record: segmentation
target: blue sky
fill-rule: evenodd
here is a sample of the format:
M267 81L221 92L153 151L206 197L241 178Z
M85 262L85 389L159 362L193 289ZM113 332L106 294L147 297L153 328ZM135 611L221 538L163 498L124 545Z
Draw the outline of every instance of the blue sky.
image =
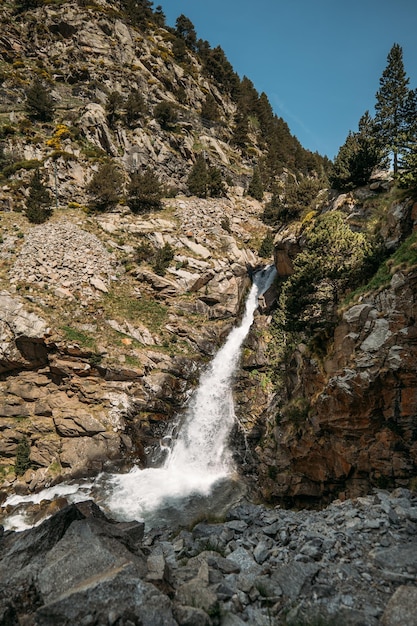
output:
M259 93L265 91L276 114L285 120L293 133L305 148L334 158L350 130L356 131L359 119L366 110L374 114L375 97L381 75L387 64L387 56L393 44L398 43L403 49L404 66L412 88L417 88L417 0L154 0L154 6L161 4L169 25L174 26L177 17L183 13L193 22L198 37L207 40L213 48L220 44L237 73L251 79Z

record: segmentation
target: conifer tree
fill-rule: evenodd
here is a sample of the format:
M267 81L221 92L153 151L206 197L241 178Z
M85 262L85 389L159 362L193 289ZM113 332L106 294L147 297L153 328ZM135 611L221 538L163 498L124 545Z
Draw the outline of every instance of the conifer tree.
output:
M332 211L320 215L304 232L305 242L303 250L294 260L294 272L282 288L280 299L280 309L284 314L282 319L287 330L310 333L331 326L334 320L335 308L339 301L341 295L347 287L357 284L361 278L363 265L371 249L364 233L353 232L349 227L343 214L337 211Z
M180 63L186 61L187 57L187 47L183 39L179 37L178 37L173 41L172 48L172 52L173 54L175 59Z
M250 196L260 201L264 200L263 199L263 192L264 194L263 188L260 171L258 167L255 167L253 171L253 175L248 187L247 192Z
M121 0L121 6L132 25L137 27L144 31L148 29L148 24L153 18L152 5L154 4L149 0Z
M43 177L39 168L37 168L32 176L29 187L29 193L26 202L26 208L25 212L26 216L30 222L38 224L43 223L49 219L53 213L52 202L52 198L51 194L43 181Z
M100 165L99 169L95 173L87 187L87 191L91 196L90 208L94 210L103 211L112 209L119 201L121 193L123 181L122 174L110 159L108 159Z
M399 156L403 151L407 136L408 127L407 104L409 91L408 86L409 80L404 69L402 47L395 43L387 56L387 65L380 79L380 88L376 95L377 101L375 107L376 114L375 119L377 127L377 133L382 146L389 152L393 154L393 163L394 175L397 175L399 163Z
M359 130L355 133L350 132L345 142L341 147L335 159L330 173L329 180L332 187L340 191L347 191L367 183L375 167L384 164L384 152L380 147L375 135L375 125L367 110L360 120L358 126Z
M233 144L242 150L245 153L249 139L248 138L248 119L246 115L242 113L238 110L235 117L235 125L233 131L233 139L232 137Z
M402 170L400 176L400 182L401 186L411 190L414 196L417 196L417 89L410 91L406 105L406 112L409 128L408 137L401 164Z
M154 21L158 27L163 28L165 27L166 21L166 16L161 5L157 5L155 9L154 14Z
M205 100L202 105L201 113L201 117L205 120L212 122L218 121L220 118L219 112L219 108L216 101L214 97L211 93L208 93Z
M203 153L199 153L197 157L194 165L188 177L187 183L190 194L202 198L206 198L208 194L209 177L207 164Z
M226 191L221 171L218 167L210 166L208 169L208 195L211 197L222 197L226 195Z
M146 107L145 102L143 97L139 91L135 89L130 92L127 98L125 107L126 111L126 121L129 126L133 126L135 122L141 118L146 112Z
M177 108L174 103L164 100L155 105L154 114L155 118L160 124L162 129L167 130L172 130L178 118Z
M127 203L132 212L136 214L147 212L160 210L162 207L161 198L162 200L162 186L153 169L147 168L143 173L139 172L135 172L132 176L127 191Z
M43 122L47 122L52 120L54 116L54 101L49 91L44 86L39 79L35 79L31 86L26 92L26 100L25 107L28 114L31 119Z
M115 122L119 116L120 110L124 105L124 99L121 93L113 91L108 95L105 106L108 122L111 128L113 127Z
M176 29L175 31L176 35L182 39L190 50L195 51L197 46L197 37L194 25L189 18L182 14L176 19Z

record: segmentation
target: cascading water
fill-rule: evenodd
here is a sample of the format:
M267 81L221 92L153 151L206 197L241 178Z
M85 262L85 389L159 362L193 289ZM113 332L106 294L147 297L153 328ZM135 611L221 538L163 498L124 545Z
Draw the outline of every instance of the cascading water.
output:
M180 508L191 494L209 495L215 485L233 473L233 464L232 455L227 445L229 436L235 421L232 387L232 379L238 365L242 346L252 324L260 295L268 289L275 277L275 267L269 266L255 274L254 281L246 302L245 312L240 325L231 331L225 344L218 352L207 369L202 375L197 389L192 397L186 412L177 438L169 452L164 465L160 468L151 468L143 470L135 468L128 474L112 476L113 490L106 502L107 507L118 517L132 519L146 519L153 516L155 510L166 505L175 507L175 500Z
M224 504L230 504L230 478L234 471L232 455L227 445L229 436L235 421L232 387L232 379L238 365L242 346L252 324L260 295L264 293L272 283L276 272L272 265L254 274L253 284L247 299L244 315L240 325L231 331L226 342L201 377L199 385L192 397L181 422L178 437L167 450L166 460L161 467L142 469L136 467L126 474L109 474L98 477L91 489L91 496L117 519L142 519L151 524L172 518L172 512L181 513L188 507L198 514L204 498L209 508L219 506L211 500L217 486ZM76 495L67 494L68 499L74 501L80 498ZM86 498L86 486L82 491L82 498ZM180 515L174 515L178 519L185 519Z

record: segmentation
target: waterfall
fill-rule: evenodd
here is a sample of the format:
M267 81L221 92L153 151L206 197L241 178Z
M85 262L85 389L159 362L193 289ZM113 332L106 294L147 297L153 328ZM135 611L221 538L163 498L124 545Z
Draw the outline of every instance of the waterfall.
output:
M275 267L269 266L254 275L253 285L246 301L245 311L240 325L232 330L223 346L201 376L199 384L189 403L181 424L178 436L174 442L162 467L143 469L135 468L128 474L113 475L111 493L105 504L114 514L123 519L141 519L146 518L159 508L178 499L183 500L193 494L208 495L215 484L231 475L234 470L232 456L227 444L229 435L235 422L235 418L232 387L232 380L239 363L242 345L253 322L255 312L258 306L258 299L271 285L275 276Z
M36 495L38 501L63 495L71 502L91 497L117 520L145 520L151 525L165 520L188 521L187 508L195 515L200 514L205 501L209 508L217 511L222 501L225 506L230 505L233 491L230 487L234 469L232 454L228 447L228 439L235 421L233 397L233 377L238 367L242 345L251 327L258 304L258 299L271 285L277 273L272 265L254 274L252 287L247 298L243 317L240 325L232 330L223 346L202 374L197 388L191 398L184 414L179 420L178 436L166 448L167 456L162 466L143 469L135 467L127 474L102 474L92 483L62 484ZM15 504L34 501L34 494L27 496L10 496L5 504ZM26 527L23 517L18 513L13 521L14 526Z

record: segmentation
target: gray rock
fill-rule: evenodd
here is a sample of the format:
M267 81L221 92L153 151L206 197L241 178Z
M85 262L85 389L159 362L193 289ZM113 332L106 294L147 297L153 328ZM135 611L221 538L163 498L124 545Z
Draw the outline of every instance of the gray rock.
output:
M110 567L103 576L96 580L88 580L71 594L66 594L37 610L35 623L44 626L55 626L59 624L70 626L76 624L88 623L89 616L94 616L95 623L102 624L112 624L130 619L134 624L138 619L143 626L176 626L177 622L173 618L170 599L152 585L144 582L138 578L137 570L131 563L123 567Z
M417 586L400 586L390 599L382 617L381 622L382 626L417 626Z
M173 611L174 616L177 622L183 626L210 626L211 622L210 618L203 610L188 606L179 605L174 608Z
M300 594L304 586L311 581L313 577L320 569L318 565L311 563L305 563L301 564L295 562L280 568L273 572L272 577L279 585L282 590L283 594L287 596L292 600L296 599Z
M269 558L270 554L270 548L266 543L261 540L256 546L253 552L253 555L255 559L258 564L261 564Z
M104 582L131 564L135 566L138 574L144 574L146 570L145 562L130 552L116 539L112 535L112 526L104 522L92 519L86 519L73 522L61 540L46 555L44 566L38 577L39 588L46 603L62 596L70 594L80 587L88 587L91 583Z
M231 553L228 557L229 560L233 562L239 567L241 572L246 575L249 573L255 575L259 573L261 569L260 565L256 562L251 553L243 547L239 547Z

